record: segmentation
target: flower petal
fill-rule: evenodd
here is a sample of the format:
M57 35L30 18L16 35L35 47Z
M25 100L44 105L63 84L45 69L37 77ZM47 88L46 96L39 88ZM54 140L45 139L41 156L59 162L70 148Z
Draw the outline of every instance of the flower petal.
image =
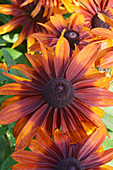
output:
M56 46L55 53L54 62L56 77L62 77L68 63L70 56L70 47L68 41L62 36L61 36L58 41Z
M33 114L23 128L19 134L17 138L15 146L15 150L20 149L22 149L26 147L27 145L31 140L36 133L36 128L38 125L39 127L41 123L39 117L41 113L42 115L45 111L47 114L48 104L43 104L43 99L40 103L40 105L43 105L34 113Z
M8 124L13 122L29 114L38 108L41 102L40 99L40 97L36 96L30 96L32 97L28 97L17 102L8 106L0 111L0 124Z
M95 168L100 166L109 162L113 159L113 148L109 149L108 150L97 153L95 153L90 156L83 161L85 163L81 163L83 164L85 168Z
M17 138L20 132L23 128L29 119L32 115L32 114L33 113L29 114L23 117L17 121L13 129L13 134L15 138Z
M56 144L58 145L62 152L64 157L64 159L68 157L69 155L69 144L70 144L68 136L61 134L61 133L58 129L56 130L55 131L53 137Z
M51 79L55 77L55 75L53 61L52 55L49 54L52 54L48 52L41 41L39 40L40 45L42 53L43 64L46 71L46 72Z
M24 85L17 83L8 83L10 84L6 84L0 87L0 94L3 95L25 95L23 96L37 95L39 94L38 91L35 90L30 87L28 87Z
M20 7L14 4L3 4L1 5L0 6L0 13L7 15L11 15L16 16L22 14L24 12L26 12L22 9L20 9Z
M26 23L23 28L16 42L13 44L12 49L16 47L22 43L25 39L25 38L29 36L29 34L32 34L33 33L33 29L34 23L33 24L32 20L28 20L30 21Z
M106 131L105 126L102 126L100 127L94 132L89 136L87 140L85 140L83 144L81 144L80 148L78 150L77 155L77 159L82 161L83 160L84 160L95 152L101 145L104 141L106 136Z
M113 106L113 92L109 91L105 89L103 89L96 87L92 87L88 88L82 89L76 91L75 93L75 97L81 101L82 102L90 106L99 107L104 107Z
M113 21L108 17L104 14L103 13L99 13L98 16L102 21L108 24L112 27L113 27Z
M52 139L45 133L44 132L44 131L40 129L42 128L37 127L37 135L36 133L37 137L36 135L37 139L37 142L36 140L32 140L29 145L30 149L34 152L40 153L38 152L40 152L44 154L45 154L45 152L43 153L44 152L40 150L38 146L38 145L35 144L39 141L40 145L42 144L43 148L45 145L46 148L52 152L53 152L54 155L55 153L55 157L57 154L57 159L59 160L63 158L63 155L60 149Z
M104 124L100 118L98 116L93 110L94 109L92 109L88 106L81 102L75 98L73 101L73 105L75 110L76 110L76 116L78 116L80 120L85 122L86 121L91 121L89 122L93 123L94 126L99 127L104 125Z
M91 32L98 35L105 37L109 39L113 39L113 31L110 30L105 28L93 28L95 29L91 29Z
M66 23L62 16L58 14L54 15L56 16L51 16L50 19L52 23L59 32L62 32L64 28L65 29L67 27Z
M88 45L81 50L77 55L77 56L74 57L69 66L67 69L66 73L66 77L68 81L72 82L77 80L81 78L83 77L81 76L85 76L84 75L89 69L92 65L94 61L95 60L99 50L100 46L99 44L90 44Z
M24 15L21 15L14 17L11 21L6 24L2 26L0 26L0 35L3 34L4 34L13 30L14 29L23 25L24 22L25 24L25 22L28 18L28 17Z

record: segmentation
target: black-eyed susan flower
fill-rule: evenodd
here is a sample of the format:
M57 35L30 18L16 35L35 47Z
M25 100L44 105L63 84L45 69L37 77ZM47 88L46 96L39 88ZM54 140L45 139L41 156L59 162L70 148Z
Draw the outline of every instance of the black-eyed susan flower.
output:
M34 43L35 41L36 40L32 37L30 37L31 34L37 32L46 32L45 28L38 24L36 23L39 22L44 23L48 21L50 16L53 14L53 11L58 11L54 9L57 8L57 10L59 6L57 4L58 1L54 1L54 3L51 2L47 0L47 1L40 0L24 1L19 0L17 1L11 0L12 4L0 4L0 13L7 15L15 16L11 19L11 21L4 25L0 26L0 35L9 32L18 27L23 26L23 28L19 36L19 37L15 43L12 48L14 48L21 44L25 39L27 36L27 43L28 47ZM25 2L27 3L25 5ZM57 6L54 6L55 5Z
M79 12L84 15L85 19L85 23L87 27L92 28L96 28L98 27L105 28L109 29L110 28L109 24L106 24L108 23L102 21L98 16L99 13L103 13L107 16L112 18L112 16L113 16L109 10L109 7L113 8L113 1L111 0L104 0L106 1L100 0L79 0L78 3L79 1L79 6L76 10L76 12Z
M15 152L11 155L13 158L15 160L19 163L11 167L12 170L21 170L25 169L27 170L31 169L36 170L84 170L96 170L94 169L100 170L98 169L105 170L112 170L113 168L113 167L112 167L108 165L104 165L113 159L113 148L104 151L101 146L101 145L104 141L106 135L104 127L100 127L93 133L87 138L84 139L76 144L70 144L70 140L67 136L62 134L58 129L54 132L53 136L53 140L49 137L39 128L37 128L37 137L36 139L31 141L29 145L29 148L31 151L20 150Z
M0 95L15 95L14 97L10 98L3 102L1 106L0 117L0 125L8 124L18 120L15 126L14 131L14 135L17 139L16 144L16 149L20 148L24 148L30 140L34 135L36 126L39 126L46 131L49 136L52 136L55 129L61 127L63 133L67 133L72 131L76 131L79 127L83 132L91 130L91 133L94 128L100 127L103 123L97 114L101 113L100 114L102 118L103 114L98 107L104 107L113 105L113 93L107 90L106 83L99 83L102 82L108 82L107 78L93 74L88 74L87 72L91 67L95 60L100 46L99 44L92 44L85 47L76 55L76 51L71 58L70 56L70 47L68 41L62 36L61 36L56 46L55 55L46 50L46 49L40 41L42 56L38 54L33 55L25 54L33 67L33 69L26 65L22 64L13 65L9 68L21 70L23 74L30 79L20 77L6 73L3 73L10 78L14 79L17 83L10 83L0 87ZM96 111L95 106L97 109Z
M56 44L64 29L64 36L68 41L70 45L71 49L75 49L75 45L79 47L81 49L88 44L85 41L86 39L91 38L91 34L89 29L85 27L84 26L84 17L83 15L78 13L79 14L73 13L69 19L69 25L67 25L67 23L65 19L64 19L62 15L56 14L55 16L51 16L50 19L50 21L44 24L40 23L38 24L40 25L47 29L49 31L46 33L36 33L31 36L37 39L41 39L41 40L45 45L50 47L54 50L56 46ZM30 47L31 51L39 51L40 49L40 47L39 42L37 42Z

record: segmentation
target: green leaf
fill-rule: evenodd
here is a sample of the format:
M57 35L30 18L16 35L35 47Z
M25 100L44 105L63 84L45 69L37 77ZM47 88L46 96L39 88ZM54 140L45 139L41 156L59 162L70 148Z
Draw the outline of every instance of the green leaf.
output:
M6 49L2 48L3 53L5 60L6 63L8 68L12 65L16 64L15 63L15 62L10 54Z
M112 131L113 131L113 115L111 115L105 112L105 114L103 118L102 119L107 128L108 129Z
M1 127L0 130L0 136L4 135L6 131L7 128L5 127Z
M15 43L17 40L19 36L19 34L18 33L14 34L15 33L11 34L13 33L10 33L6 34L2 36L4 40L10 43Z
M4 40L0 34L0 46L6 45L7 43L7 41L5 39Z
M102 145L104 149L105 150L109 150L107 149L113 148L113 139L106 138L103 144ZM108 161L107 165L113 166L113 160L109 162ZM109 133L109 135L110 135L110 134Z
M13 160L13 159L10 155L3 163L1 167L1 170L11 170L11 166L12 166L17 163L15 162L17 161Z
M7 135L9 142L10 140L10 145L13 146L15 145L16 140L12 133L12 132L9 128L7 131Z
M11 19L12 18L8 15L0 14L0 21L5 24L9 22Z
M4 160L4 152L7 146L7 143L4 137L5 136L0 136L0 167L1 167L1 165ZM1 168L0 168L0 169L1 169Z

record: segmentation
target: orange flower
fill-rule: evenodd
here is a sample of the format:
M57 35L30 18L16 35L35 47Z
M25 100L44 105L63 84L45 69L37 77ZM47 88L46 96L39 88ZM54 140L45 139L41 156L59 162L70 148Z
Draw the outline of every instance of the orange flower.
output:
M77 12L78 12L84 15L86 24L87 27L92 28L102 27L103 28L108 28L108 29L110 28L109 24L106 23L101 20L98 16L98 14L103 13L107 16L112 18L113 15L110 12L108 8L111 7L112 9L113 5L113 0L104 0L106 1L100 0L79 0L79 6L76 11Z
M85 43L85 39L87 39L91 37L91 35L90 30L85 27L84 26L84 16L81 14L79 14L73 13L70 18L69 21L69 27L63 17L61 15L57 14L55 16L51 16L50 19L50 21L44 24L40 23L39 24L47 29L49 33L36 33L31 36L37 39L37 40L39 39L47 46L52 47L53 51L55 49L56 45L57 42L63 31L64 36L68 41L72 50L73 49L75 48L75 45L79 45L77 46L81 49L88 43ZM40 48L39 42L37 42L30 47L31 51L38 51L40 50L39 46Z
M106 79L107 82L107 78L101 76L97 78L97 74L91 74L84 75L90 69L96 58L100 45L96 44L91 44L85 47L76 55L76 51L73 55L72 59L70 61L70 50L68 41L63 37L61 36L57 44L55 52L55 56L47 50L40 41L42 56L38 54L32 55L26 54L27 58L32 63L33 68L23 64L19 64L11 66L11 69L18 69L30 79L20 77L6 73L3 74L13 79L18 83L10 83L0 87L0 95L17 95L3 102L1 106L2 109L0 113L0 123L2 125L11 123L17 120L19 120L16 124L14 130L14 135L17 139L16 144L16 149L25 147L29 141L34 135L35 129L37 125L41 127L46 131L49 136L52 136L55 129L61 127L63 133L74 131L79 127L85 134L85 129L94 130L94 128L100 127L103 123L97 114L98 114L98 109L102 114L103 117L103 113L97 108L97 112L94 107L104 107L113 105L113 93L106 89L106 84L100 84L100 79L102 83ZM87 125L84 123L87 122Z
M38 24L36 23L39 22L45 23L53 13L53 9L56 11L54 8L51 8L48 6L48 1L36 0L32 0L32 3L30 0L30 3L25 6L23 6L23 0L20 0L16 1L12 0L10 1L14 4L5 4L0 5L0 13L8 15L11 15L15 17L12 20L6 24L2 26L0 26L0 35L9 32L18 27L23 26L24 26L21 32L19 37L15 43L12 48L14 48L21 44L25 39L27 36L27 43L28 47L32 45L35 41L36 40L32 37L30 37L31 34L37 32L46 32L45 28ZM50 4L53 5L55 4ZM57 4L57 1L56 2Z
M85 170L83 169L90 170L96 170L94 169L100 170L98 169L105 170L112 170L113 168L113 167L112 167L108 165L104 165L113 159L113 148L104 151L100 149L101 145L104 141L106 136L105 129L104 127L100 127L93 133L87 138L84 139L76 144L71 145L69 139L66 135L61 134L61 133L58 129L54 131L53 140L49 137L39 128L37 128L37 137L36 139L31 141L29 145L29 149L32 151L22 150L20 150L15 152L11 155L13 159L17 161L19 163L11 167L12 170L22 170L24 169L29 170L27 169L41 170Z

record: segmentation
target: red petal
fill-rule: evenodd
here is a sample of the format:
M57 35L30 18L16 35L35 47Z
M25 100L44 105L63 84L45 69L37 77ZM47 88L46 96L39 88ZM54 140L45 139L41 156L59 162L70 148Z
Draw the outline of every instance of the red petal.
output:
M104 126L103 126L99 128L89 136L87 140L84 140L84 142L80 147L77 153L77 159L80 160L84 160L94 153L94 152L98 150L98 149L104 141L106 136L106 130Z
M8 124L13 122L29 114L38 108L41 102L39 99L41 98L37 96L30 96L32 97L28 97L17 102L8 106L0 111L0 124Z
M36 132L36 127L39 126L40 126L40 122L39 115L44 113L45 111L46 113L46 109L48 105L49 104L46 104L44 105L35 112L30 118L26 124L23 128L18 136L16 141L15 150L20 149L22 149L26 147L27 145L31 140L35 134ZM42 100L40 104L43 104L43 102Z
M90 106L99 107L104 107L113 106L113 92L109 91L108 90L95 87L90 87L92 88L86 88L78 90L75 93L75 97L84 103Z

